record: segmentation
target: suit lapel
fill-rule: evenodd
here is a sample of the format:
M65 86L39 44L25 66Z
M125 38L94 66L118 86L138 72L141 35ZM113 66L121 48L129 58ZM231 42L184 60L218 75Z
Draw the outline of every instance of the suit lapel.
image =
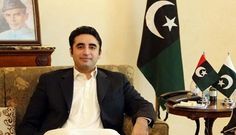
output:
M110 82L107 78L107 75L102 71L98 69L97 80L97 87L98 101L101 106L101 104L105 96L107 91L110 84Z
M73 68L72 68L66 72L62 75L60 83L62 90L66 103L66 104L69 110L71 108L73 93ZM98 72L96 80L97 80L97 89L98 101L101 106L101 104L105 96L107 91L110 84L110 82L107 78L107 75L102 71L98 69Z
M72 68L70 69L66 71L68 72L66 72L62 75L60 83L64 97L68 108L70 110L72 102L73 92L73 70Z

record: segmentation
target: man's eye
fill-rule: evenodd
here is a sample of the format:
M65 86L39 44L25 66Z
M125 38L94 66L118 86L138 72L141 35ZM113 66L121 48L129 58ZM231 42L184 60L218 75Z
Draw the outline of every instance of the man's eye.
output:
M94 50L95 49L98 47L94 46L90 46L90 49Z
M7 17L11 16L9 14L5 14L6 18Z
M81 48L83 48L83 45L77 45L76 47L80 49Z
M17 13L14 15L19 16L21 15L21 13Z

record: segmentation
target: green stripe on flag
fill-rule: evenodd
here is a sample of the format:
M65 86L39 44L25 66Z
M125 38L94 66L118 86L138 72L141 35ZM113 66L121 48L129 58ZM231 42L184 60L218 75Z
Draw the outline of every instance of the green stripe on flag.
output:
M172 44L167 48L163 50L160 54L151 61L141 67L141 70L144 75L154 88L156 92L156 96L158 97L162 94L168 92L180 90L184 90L184 79L182 62L180 45L180 41L178 40Z

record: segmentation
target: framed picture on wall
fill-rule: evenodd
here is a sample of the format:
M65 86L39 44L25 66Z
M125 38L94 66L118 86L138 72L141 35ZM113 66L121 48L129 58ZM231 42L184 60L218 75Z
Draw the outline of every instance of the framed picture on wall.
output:
M40 31L39 16L38 5L38 1L36 0L0 0L0 46L11 46L11 45L15 46L36 45L41 45Z

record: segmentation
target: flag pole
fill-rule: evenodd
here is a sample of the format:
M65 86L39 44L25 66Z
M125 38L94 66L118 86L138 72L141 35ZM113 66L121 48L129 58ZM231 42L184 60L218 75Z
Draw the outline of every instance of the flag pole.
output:
M206 89L202 91L202 98L200 102L202 103L200 104L204 104L208 102L208 100L205 96L204 92ZM203 54L206 59L205 52L206 51L203 51Z

